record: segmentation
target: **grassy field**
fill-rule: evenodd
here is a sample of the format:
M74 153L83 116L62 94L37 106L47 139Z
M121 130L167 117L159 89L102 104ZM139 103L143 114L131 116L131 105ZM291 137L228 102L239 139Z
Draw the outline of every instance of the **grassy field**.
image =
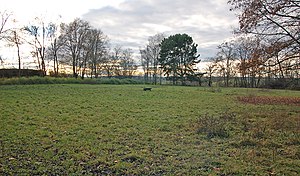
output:
M79 84L57 85L17 85L0 86L0 175L130 175L300 175L300 92L279 90L224 88L213 88L158 86L153 86L152 91L142 91L143 85L85 85Z

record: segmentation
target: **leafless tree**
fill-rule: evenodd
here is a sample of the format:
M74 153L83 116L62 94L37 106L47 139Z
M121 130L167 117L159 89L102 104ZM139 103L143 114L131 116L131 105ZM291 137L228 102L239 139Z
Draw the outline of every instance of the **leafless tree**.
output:
M136 64L135 64L132 56L133 52L130 48L128 48L124 50L123 49L120 62L120 66L122 70L122 76L128 77L132 77L134 72L135 71L137 67Z
M218 69L217 65L218 67L217 63L218 61L217 57L213 57L208 59L208 64L206 66L205 70L207 74L208 82L208 86L211 87L212 85L212 79L215 73L216 73Z
M20 78L21 72L21 62L20 47L24 42L22 38L21 39L22 33L21 35L22 31L23 30L17 29L14 29L10 30L8 35L5 38L7 42L7 45L10 46L15 47L17 48L18 64L19 73L18 74Z
M45 60L47 45L47 38L54 35L53 33L54 28L53 24L49 23L50 24L45 24L44 20L40 18L36 17L34 21L34 24L32 24L25 26L23 30L27 32L28 33L30 37L29 36L26 40L29 44L33 46L34 50L32 53L37 59L38 63L38 68L42 70L45 76L46 74L46 65Z
M154 79L154 84L157 84L157 77L159 69L159 61L158 61L160 50L160 44L165 37L164 34L160 33L158 34L157 34L148 38L148 43L145 49L140 49L141 58L141 62L145 73L145 78L148 83L149 79L149 77L150 79L152 75Z
M262 64L263 60L262 59L259 63L258 62L254 62L255 58L258 59L258 57L261 59L263 58L258 56L262 56L264 56L263 52L262 52L258 55L258 51L261 51L261 41L257 36L253 35L240 35L235 38L234 43L234 50L237 61L236 66L237 71L240 75L239 74L240 80L240 85L243 87L250 87L250 83L247 78L251 78L252 82L255 80L255 75L257 75L253 72L251 74L251 67L252 69L254 63L260 64ZM252 76L250 77L250 73Z
M109 40L107 36L99 29L93 29L89 31L87 39L87 43L85 44L86 48L86 53L89 53L89 58L87 62L88 62L89 67L91 70L91 79L94 74L97 79L101 66L102 63L105 62L106 58L108 58L108 44Z
M231 40L231 42L225 42L218 46L219 51L218 54L218 60L219 70L222 75L224 82L224 83L226 87L229 86L229 81L230 79L233 75L233 68L234 64L233 61L236 60L236 56L234 50L234 44Z
M58 33L59 27L60 26L54 23L49 23L47 27L48 35L47 37L49 38L50 42L46 51L47 56L49 60L53 60L53 66L54 76L58 76L59 72L59 62L58 58L59 56L59 52L61 48L64 43L63 38L62 40Z
M2 40L5 36L6 33L9 32L9 29L7 28L6 27L10 17L11 17L12 14L7 12L8 11L3 11L5 12L0 12L1 19L0 24L0 40Z
M86 37L88 32L91 28L90 24L86 21L82 20L78 18L68 24L63 23L61 26L61 37L65 42L63 46L65 53L70 59L70 60L72 67L73 72L73 76L77 78L79 69L80 59L82 59L82 55L84 48L85 37Z
M122 71L120 65L121 58L122 56L122 52L123 50L121 46L119 45L117 45L113 47L112 51L108 52L109 54L104 57L101 64L102 68L102 70L104 70L109 78L110 78L114 75L120 76L121 74L122 76Z

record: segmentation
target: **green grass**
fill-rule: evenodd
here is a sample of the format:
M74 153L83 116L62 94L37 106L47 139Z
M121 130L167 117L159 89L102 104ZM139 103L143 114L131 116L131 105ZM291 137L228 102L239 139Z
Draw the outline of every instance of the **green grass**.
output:
M14 85L0 86L0 143L1 147L0 160L0 175L172 175L296 175L300 175L300 110L299 105L263 105L245 104L238 101L237 96L267 96L300 97L300 92L280 90L273 90L225 88L213 92L210 88L188 87L156 86L150 91L143 91L143 85L94 85L72 84L51 84L47 85Z

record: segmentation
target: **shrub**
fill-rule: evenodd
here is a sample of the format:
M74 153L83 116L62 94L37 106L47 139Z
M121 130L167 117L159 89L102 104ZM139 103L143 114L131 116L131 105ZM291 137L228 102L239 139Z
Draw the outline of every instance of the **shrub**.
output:
M205 89L209 92L216 93L220 93L222 91L220 87L210 87L207 89Z
M204 115L197 120L197 133L202 133L206 134L207 138L212 138L216 137L225 138L229 137L229 133L228 122L230 122L235 116L234 114L224 113L218 116L214 116L207 114Z
M258 145L256 141L250 139L247 139L240 141L239 144L241 147L254 147Z
M102 84L117 84L115 85L121 84L121 81L119 79L113 78L102 78L104 79L100 79L99 82Z
M0 85L20 85L39 84L114 84L118 85L123 84L143 84L143 82L142 81L128 78L124 79L113 78L109 78L89 79L83 79L69 78L65 78L45 77L41 77L36 76L32 77L24 77L16 78L18 77L12 78L4 78L0 79Z
M273 89L285 89L300 90L300 84L299 79L279 78L281 79L275 79L267 81L266 81L265 85L261 86L263 87Z
M97 80L95 79L84 79L80 82L83 84L98 84Z

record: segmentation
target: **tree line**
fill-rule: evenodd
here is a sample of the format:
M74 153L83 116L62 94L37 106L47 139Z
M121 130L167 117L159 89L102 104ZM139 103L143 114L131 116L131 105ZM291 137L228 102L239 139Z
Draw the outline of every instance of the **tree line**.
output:
M188 54L178 55L178 52L183 51L181 44L174 46L174 41L165 40L163 35L159 34L149 38L147 46L141 50L141 56L144 67L145 76L147 80L152 79L152 83L157 83L157 75L161 75L161 71L174 83L178 80L184 81L189 80L196 80L200 85L204 82L209 86L216 84L223 86L252 87L285 88L293 88L300 89L300 6L300 2L295 0L287 0L283 1L277 0L229 0L228 3L231 7L230 10L236 12L239 19L239 28L235 29L233 38L220 44L216 56L206 59L205 70L201 72L187 68L200 62L195 55L192 56L191 65L187 66L182 62L182 56ZM173 38L177 35L168 37ZM169 65L164 65L169 62Z
M132 76L133 72L137 66L134 62L132 55L133 54L132 50L128 48L124 49L120 46L116 46L110 50L108 37L99 29L95 28L88 22L78 18L69 23L64 23L58 24L51 22L46 24L43 20L36 18L33 24L19 28L12 28L0 31L1 38L0 39L5 41L8 46L17 48L17 52L19 67L21 70L22 55L21 57L20 46L24 44L29 44L31 47L31 55L35 60L38 69L43 71L45 76L47 71L46 61L53 63L51 75L56 76L60 76L60 65L70 65L72 68L72 73L73 77L79 77L84 78L87 74L97 78L104 71L109 78L114 75L121 76ZM2 29L3 29L10 15L6 13L2 13Z
M53 70L51 74L58 77L60 73L59 68L60 64L72 66L72 76L84 78L86 75L97 78L100 74L109 77L115 76L122 77L132 77L137 69L138 65L133 57L133 51L129 48L125 49L118 45L110 49L108 37L99 29L95 28L88 22L78 18L69 23L63 23L59 24L51 23L46 24L43 20L36 18L35 21L37 23L18 28L12 28L5 31L1 32L3 38L9 46L17 48L18 61L19 65L19 70L21 70L22 57L20 53L20 46L25 43L30 45L32 49L31 52L32 56L36 61L38 69L43 71L45 76L47 72L46 61L52 61L53 65ZM162 34L158 34L149 38L149 44L145 50L141 49L141 64L145 73L145 78L147 82L151 74L155 76L155 83L156 85L159 71L161 79L162 73L173 80L173 84L177 84L180 79L182 85L184 85L187 76L192 78L195 74L193 68L196 62L197 46L191 37L186 34L177 34L168 38ZM2 13L2 17L8 19L9 14ZM2 26L3 28L6 22L3 20ZM170 42L174 45L169 46ZM150 70L154 72L150 74Z
M215 72L219 71L219 76L223 78L223 84L226 86L257 87L264 86L278 88L292 87L294 86L299 88L300 60L300 2L296 0L229 0L228 2L231 6L231 11L236 11L239 19L239 28L235 31L235 39L222 43L219 47L219 52L215 58L211 59L212 61L208 70L209 75Z
M233 38L220 44L216 56L207 59L201 63L197 51L198 46L188 34L177 34L166 37L163 33L149 37L145 47L140 48L140 63L143 69L145 81L155 84L161 83L161 78L166 78L173 84L179 84L183 85L194 82L200 85L205 83L209 86L216 84L224 86L255 87L267 86L282 87L292 86L299 87L300 61L300 2L295 0L228 0L228 4L231 6L230 10L236 12L239 20L239 28L235 29ZM32 46L32 56L36 59L38 67L46 74L45 60L53 60L53 76L59 76L59 64L71 65L73 76L83 78L87 75L96 78L100 75L113 76L133 76L138 66L133 57L133 52L130 48L125 49L121 46L110 47L108 38L100 29L96 29L87 22L78 18L71 22L59 24L51 23L46 24L40 19L36 24L14 29L6 29L5 26L11 14L1 13L2 19L0 30L0 40L5 40L9 45L17 48L20 69L21 58L20 53L20 46L26 42ZM196 70L198 64L205 64L205 70Z

